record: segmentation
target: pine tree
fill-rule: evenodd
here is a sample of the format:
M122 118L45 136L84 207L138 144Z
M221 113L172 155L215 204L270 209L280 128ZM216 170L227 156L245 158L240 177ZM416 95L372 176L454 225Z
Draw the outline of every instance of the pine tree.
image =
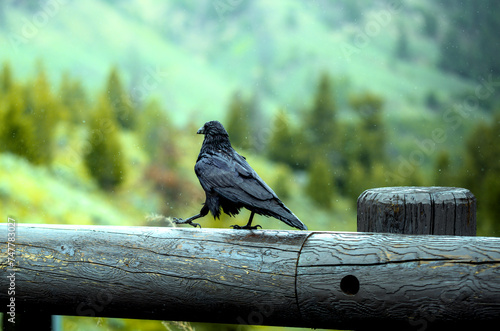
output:
M306 187L306 192L318 206L329 210L332 206L332 201L335 191L333 182L331 179L333 178L330 167L325 158L316 157L310 165L308 172L308 181Z
M1 76L0 85L0 95L3 94L5 95L10 89L13 85L13 81L11 68L9 63L5 62L3 65Z
M136 117L135 110L129 95L125 91L123 87L121 79L117 68L113 67L110 72L106 88L106 93L108 101L112 108L114 116L121 127L125 129L133 129L136 123Z
M61 80L61 85L59 91L60 102L64 110L64 118L76 124L80 124L84 120L86 112L89 107L89 103L87 95L85 90L80 81L75 79L71 78L68 73L64 73Z
M100 187L106 190L113 190L124 181L125 174L124 157L120 143L116 121L113 116L111 106L106 98L100 98L90 121L89 136L88 140L90 147L89 153L85 155L85 163L89 172L96 180Z
M269 137L266 130L268 127L267 122L262 113L261 104L260 106L261 101L258 92L254 92L249 98L246 102L247 106L247 112L249 120L248 124L251 140L249 141L250 147L255 153L260 153L265 151L266 146L268 142Z
M396 41L395 54L397 58L405 60L409 59L410 57L409 43L408 34L406 28L404 24L399 24L398 31L398 36Z
M465 187L469 188L475 194L480 195L482 183L488 171L492 165L491 162L490 151L493 146L490 146L491 143L490 138L490 127L485 123L479 123L476 127L466 142L464 166L462 170L463 174L461 177L464 178L465 183Z
M147 102L138 120L137 127L137 131L144 149L155 163L161 164L165 167L175 167L178 160L178 151L175 142L175 131L168 118L165 111L158 100L153 99Z
M479 205L481 211L481 215L485 215L485 219L487 219L489 224L481 224L483 228L484 226L488 231L487 235L492 235L499 236L500 230L500 209L499 205L500 197L500 173L491 171L485 176L482 187L481 201Z
M357 111L361 118L361 123L355 130L356 134L356 138L359 142L357 149L357 159L365 168L368 173L372 167L377 163L386 163L386 153L385 149L386 139L385 129L383 124L382 107L384 102L382 98L371 93L365 93L360 95L350 98L350 106Z
M235 93L232 97L229 106L226 125L226 128L233 146L244 149L251 149L253 146L253 137L251 127L251 117L249 109L249 102L243 99L240 93Z
M355 201L356 198L366 189L371 188L367 182L368 174L367 176L366 170L363 165L361 165L359 161L353 160L350 164L343 177L344 181L342 191L343 195L347 196L351 201Z
M460 176L463 180L462 186L469 189L476 197L479 202L478 207L478 214L482 216L477 219L483 219L490 224L481 225L493 231L500 231L500 225L497 218L500 217L500 206L497 201L500 201L500 190L498 187L500 175L500 137L498 133L500 132L500 112L497 112L493 119L492 123L482 123L476 126L466 143L464 164Z
M456 72L463 76L467 76L467 67L463 58L464 58L463 52L462 48L463 48L461 40L460 40L458 31L454 28L450 28L446 33L440 45L440 52L441 56L439 61L439 65L442 69Z
M24 97L26 100L26 111L32 119L34 127L35 138L34 145L34 149L36 153L36 158L35 163L48 165L52 162L54 151L54 146L55 134L57 125L61 118L61 111L60 104L56 102L50 88L50 85L44 68L39 63L38 73L32 85L33 88L26 86L24 92Z
M25 158L31 162L35 162L36 159L34 149L34 143L35 139L32 120L24 113L24 108L25 106L23 98L19 98L18 96L20 92L18 88L12 87L7 95L0 103L0 151L5 152L9 152Z
M305 127L305 131L311 153L314 154L320 153L324 155L328 155L331 160L333 153L336 148L335 140L337 131L336 124L336 106L333 98L330 78L327 73L323 73L320 78L317 91L313 103L312 107L306 115Z
M293 134L293 130L290 125L286 111L280 109L277 113L274 119L271 136L268 145L267 153L269 158L275 161L287 164L293 167L297 163L293 141L294 139Z
M282 199L288 199L290 196L291 186L290 182L294 177L291 170L288 166L284 165L278 165L274 172L274 181L271 185L276 194Z
M423 31L425 35L429 37L434 38L438 35L439 22L438 21L437 15L432 11L431 10L422 8L421 11L422 16L424 21L423 27Z
M441 151L437 157L435 169L435 185L442 186L457 186L453 182L453 177L451 173L451 169L450 164L451 164L449 152L445 151Z

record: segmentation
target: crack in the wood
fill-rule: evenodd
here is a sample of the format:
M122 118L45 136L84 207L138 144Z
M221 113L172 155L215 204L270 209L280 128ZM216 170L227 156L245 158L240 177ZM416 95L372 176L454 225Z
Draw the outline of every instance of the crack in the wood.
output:
M395 261L391 261L368 263L346 263L324 264L316 264L300 265L297 267L302 268L329 267L366 267L383 265L400 264L418 262L423 262L427 263L432 262L448 262L456 264L482 265L485 264L500 264L500 260L476 261L468 261L453 259L448 259L414 259Z
M294 290L295 300L298 312L301 320L304 320L304 318L300 308L301 306L299 302L298 291L298 283L297 285L298 279L298 271L301 254L306 242L307 242L310 237L314 234L314 232L310 232L304 239L302 243L298 252L295 268L295 276L294 274L295 279L294 286Z

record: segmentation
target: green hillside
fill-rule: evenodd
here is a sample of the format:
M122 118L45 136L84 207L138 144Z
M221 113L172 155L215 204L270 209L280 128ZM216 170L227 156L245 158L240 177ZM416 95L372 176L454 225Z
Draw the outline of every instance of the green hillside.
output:
M371 90L384 96L389 101L387 112L393 117L426 111L423 101L429 92L437 90L443 98L474 88L474 83L459 79L455 75L437 70L438 41L422 36L422 25L413 5L401 6L396 9L390 6L367 6L359 20L353 22L339 14L334 23L322 17L320 4L296 1L282 1L271 4L265 1L243 2L233 8L218 8L214 2L202 1L196 6L179 1L165 3L154 1L133 1L115 4L103 1L88 1L84 3L62 2L57 6L35 8L30 11L20 6L4 8L6 23L0 38L2 49L0 60L9 60L22 78L32 74L35 59L43 60L53 81L57 82L62 71L67 71L79 78L91 89L99 88L110 66L117 64L124 73L132 95L138 96L140 102L143 95L158 95L165 103L176 123L183 124L194 114L201 117L199 122L216 117L225 109L229 95L236 89L259 94L263 114L271 114L280 105L286 105L293 111L299 111L309 104L313 84L321 70L329 71L335 79L348 83L353 90ZM403 19L408 20L406 26L410 59L395 58L397 32ZM344 3L339 1L338 10L342 13ZM40 22L39 16L47 18Z
M440 22L434 37L425 36L421 11L444 10L431 3L394 5L361 3L355 9L346 0L333 3L321 2L281 1L270 4L264 1L241 2L237 5L217 6L218 2L202 1L195 5L179 1L162 2L152 1L109 2L92 0L84 3L62 2L52 6L20 5L4 5L4 33L0 34L0 61L8 60L20 78L32 75L35 61L43 61L53 84L57 85L63 71L79 79L91 91L100 90L110 66L118 65L134 102L143 103L150 97L157 97L163 102L171 120L181 126L196 117L197 124L213 119L223 119L232 93L236 91L257 96L259 125L266 127L279 107L286 107L291 114L299 114L310 106L315 83L322 70L332 74L342 117L345 113L348 95L363 91L371 91L384 97L386 121L397 151L414 147L414 139L405 136L409 133L419 135L432 122L442 121L441 114L429 111L426 100L436 97L442 108L451 107L455 97L472 92L478 83L439 69L439 42L445 32L447 21ZM396 55L399 32L403 25L406 32L408 56L401 58ZM485 115L480 112L475 116L482 119Z

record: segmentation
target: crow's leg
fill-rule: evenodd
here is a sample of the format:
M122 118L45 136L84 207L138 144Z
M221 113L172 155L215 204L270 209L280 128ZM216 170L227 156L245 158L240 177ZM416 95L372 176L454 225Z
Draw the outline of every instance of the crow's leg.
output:
M244 229L255 230L260 227L261 228L263 228L259 225L251 226L255 212L252 211L248 222L245 226L232 225L230 226L234 228L232 229Z
M201 225L198 223L193 223L192 221L199 218L203 217L207 215L209 211L209 208L205 205L204 205L199 214L192 216L186 219L174 218L173 220L175 224L188 224L195 227L200 227L201 229Z

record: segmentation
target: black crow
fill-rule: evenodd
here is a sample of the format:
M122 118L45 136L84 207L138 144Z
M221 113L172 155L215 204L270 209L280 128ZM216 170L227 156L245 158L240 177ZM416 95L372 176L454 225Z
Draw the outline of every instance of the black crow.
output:
M236 229L257 229L260 225L252 226L251 224L255 213L266 216L272 216L284 222L290 226L303 230L307 230L306 226L287 208L274 192L257 174L250 166L244 157L240 155L233 149L229 140L229 135L221 123L217 121L206 122L196 133L205 135L204 139L195 167L195 172L206 195L206 200L199 214L195 215L184 220L175 218L174 222L178 224L188 224L202 227L197 223L192 223L195 219L205 216L210 211L215 218L219 218L221 212L220 207L227 214L231 216L237 215L243 206L252 212L248 221L245 226L231 225Z

